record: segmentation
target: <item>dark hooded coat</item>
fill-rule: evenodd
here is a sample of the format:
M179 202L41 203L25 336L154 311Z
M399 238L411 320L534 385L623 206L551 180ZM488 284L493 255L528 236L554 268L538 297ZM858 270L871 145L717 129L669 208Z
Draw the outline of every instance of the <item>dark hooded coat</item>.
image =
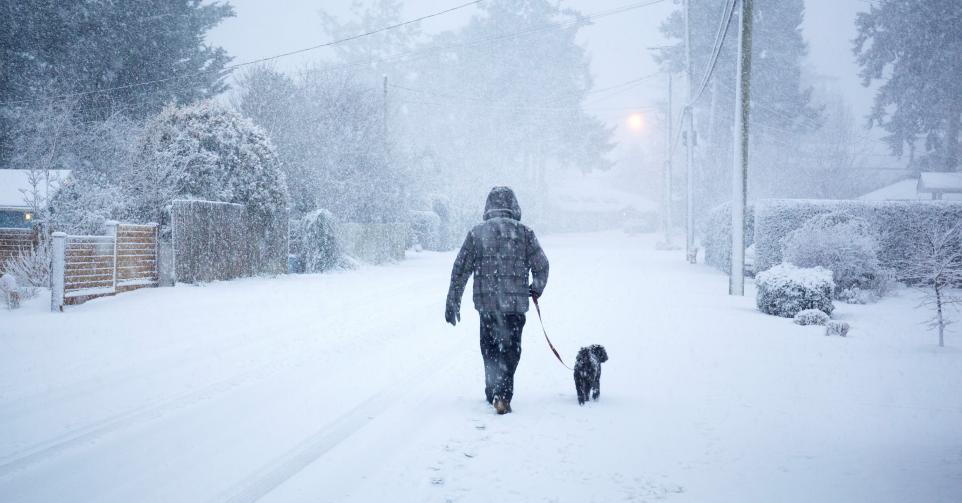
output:
M533 231L521 223L521 211L514 193L509 187L495 187L490 192L485 205L484 222L474 227L468 234L453 266L447 300L449 309L453 307L455 312L459 312L461 299L469 277L473 275L473 299L476 310L483 313L526 313L529 308L528 297L530 291L539 296L543 293L548 279L549 263ZM529 285L529 271L533 279Z

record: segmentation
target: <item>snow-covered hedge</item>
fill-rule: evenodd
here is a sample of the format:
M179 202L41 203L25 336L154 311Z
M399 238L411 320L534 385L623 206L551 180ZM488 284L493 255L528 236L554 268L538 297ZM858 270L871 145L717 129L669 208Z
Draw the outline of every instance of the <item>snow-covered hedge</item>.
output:
M783 239L815 216L833 213L862 218L873 228L878 230L878 259L882 268L895 270L896 277L902 278L904 264L911 263L909 254L925 229L938 222L957 222L962 220L962 203L943 201L859 201L803 200L761 200L755 203L754 230L754 240L756 248L756 270L765 270L783 261L782 250Z
M241 204L196 200L173 200L170 206L171 238L176 281L192 283L231 279L261 274L279 274L287 272L288 243L289 230L286 212L281 220L272 214L258 214Z
M724 203L714 208L709 214L705 221L702 231L702 238L701 242L704 249L704 263L729 273L731 257L731 211L730 203ZM746 208L745 237L745 246L749 248L754 242L754 207L749 204Z
M794 316L794 323L805 326L812 325L825 325L830 319L828 314L818 309L807 309L799 312Z
M763 313L792 318L800 312L809 309L816 309L830 315L834 309L832 298L834 287L831 271L820 267L808 268L801 268L788 263L782 263L756 275L757 295L757 306Z

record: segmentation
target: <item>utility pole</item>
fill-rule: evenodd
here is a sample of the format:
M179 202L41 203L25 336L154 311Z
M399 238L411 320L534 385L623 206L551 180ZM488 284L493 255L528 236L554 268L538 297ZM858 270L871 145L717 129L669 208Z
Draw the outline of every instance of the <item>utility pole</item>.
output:
M663 214L664 224L664 244L667 249L671 249L671 233L672 211L671 207L672 177L672 161L671 157L672 141L672 75L668 72L668 100L666 116L667 125L665 135L666 141L665 145L664 180L664 199L663 203L664 207Z
M388 76L384 73L383 78L383 127L383 132L382 130L385 153L388 149L388 108L389 110L388 101Z
M752 9L754 0L741 0L740 26L738 40L738 57L736 73L736 98L734 127L733 131L735 140L732 171L732 227L731 231L732 243L730 280L729 291L730 295L744 296L745 243L744 238L746 198L747 193L750 99Z
M695 131L694 126L694 112L692 98L694 84L693 79L691 52L691 39L689 13L690 7L690 0L684 0L685 43L686 57L686 67L688 87L687 105L685 111L687 115L686 150L686 256L689 263L693 264L697 263L697 251L694 245L694 163Z

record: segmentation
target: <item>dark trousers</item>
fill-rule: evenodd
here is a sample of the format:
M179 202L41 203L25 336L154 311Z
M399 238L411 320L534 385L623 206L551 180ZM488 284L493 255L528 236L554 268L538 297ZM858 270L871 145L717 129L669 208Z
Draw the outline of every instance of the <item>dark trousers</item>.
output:
M485 368L485 396L489 403L498 397L510 403L513 396L514 382L514 375L520 359L522 332L526 319L524 314L480 313L480 346Z

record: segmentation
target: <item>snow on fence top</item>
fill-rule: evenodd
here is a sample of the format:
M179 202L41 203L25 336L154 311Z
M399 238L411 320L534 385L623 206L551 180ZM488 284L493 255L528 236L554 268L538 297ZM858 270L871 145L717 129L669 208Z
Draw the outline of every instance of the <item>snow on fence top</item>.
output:
M811 218L817 215L838 211L849 216L865 218L879 234L879 260L882 266L893 269L898 273L908 261L913 245L922 235L925 228L934 223L941 222L954 223L962 220L962 202L936 201L871 201L849 200L806 200L771 199L756 201L754 230L755 246L755 271L764 271L782 261L782 240L791 232L800 227Z

